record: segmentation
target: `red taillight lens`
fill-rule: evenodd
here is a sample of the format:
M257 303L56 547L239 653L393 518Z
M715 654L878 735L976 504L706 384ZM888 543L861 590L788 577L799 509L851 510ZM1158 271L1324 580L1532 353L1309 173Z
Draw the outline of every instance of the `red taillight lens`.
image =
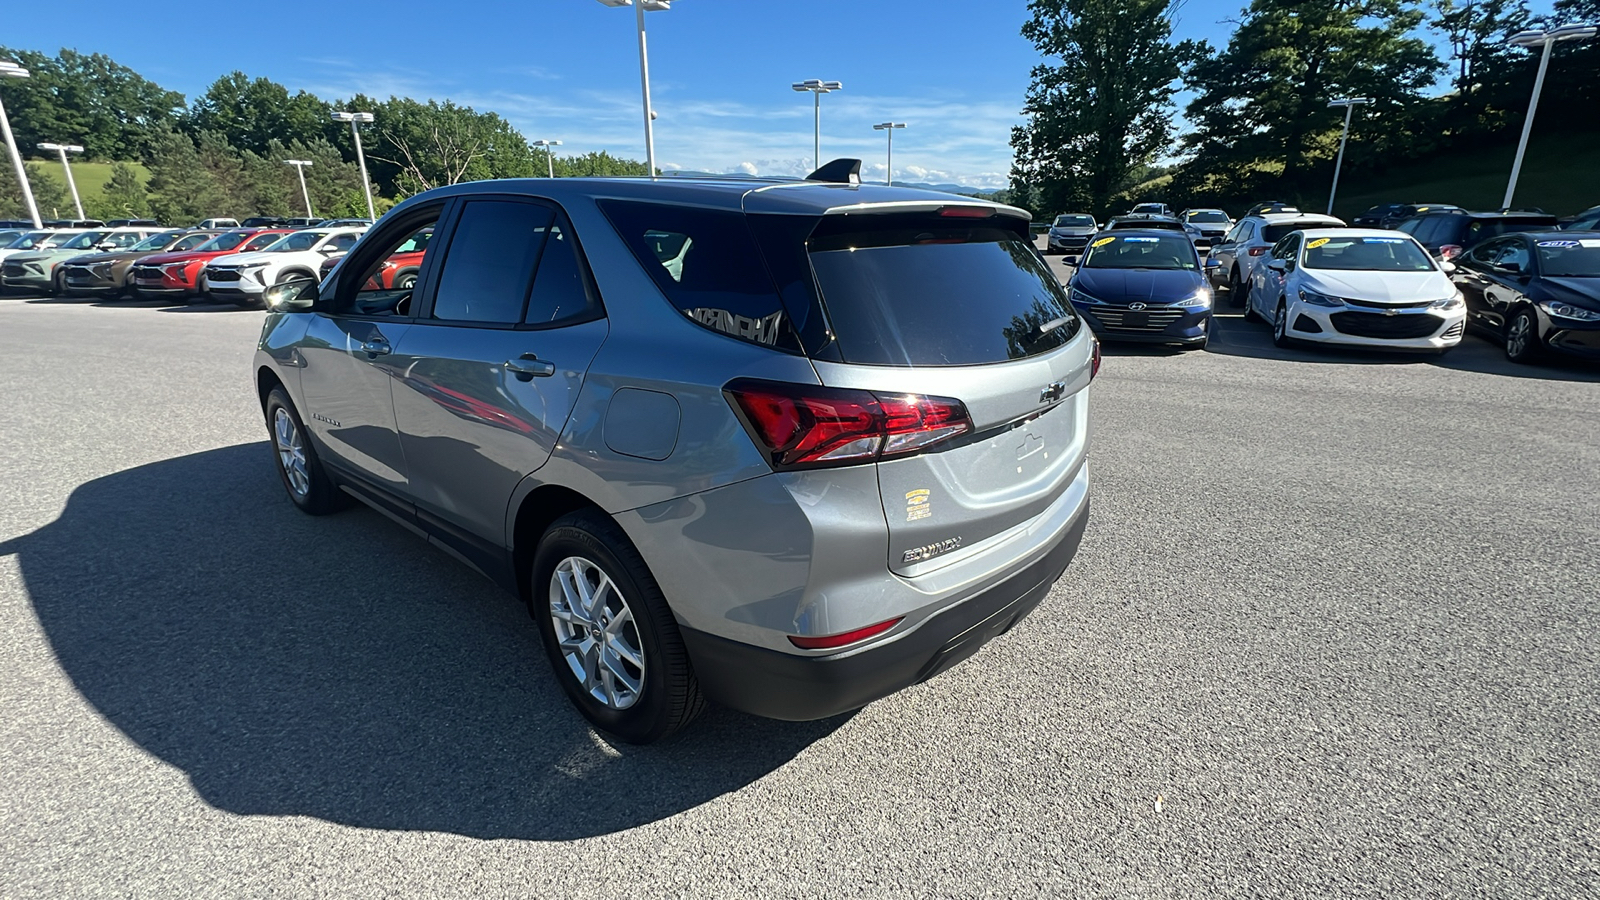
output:
M1441 246L1439 252L1441 260L1450 261L1457 257L1462 253L1463 249L1460 245L1448 244Z
M1265 252L1267 248L1263 246L1264 247L1252 247L1248 249L1248 255L1252 257L1260 256Z
M1092 381L1097 376L1101 368L1102 360L1102 354L1100 344L1097 339L1092 342L1092 350L1091 371L1090 376Z
M839 634L819 637L789 636L788 640L798 648L811 650L834 649L874 637L887 631L902 621L904 617L892 619L852 631Z
M970 417L960 400L918 395L889 394L741 379L726 386L725 392L775 469L848 464L916 452L973 429Z

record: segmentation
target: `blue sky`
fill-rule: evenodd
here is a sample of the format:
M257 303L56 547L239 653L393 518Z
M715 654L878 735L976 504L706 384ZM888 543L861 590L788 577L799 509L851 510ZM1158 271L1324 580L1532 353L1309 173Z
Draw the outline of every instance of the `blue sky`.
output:
M813 163L811 95L792 92L790 83L812 77L844 82L845 90L822 97L822 157L860 156L868 179L883 177L884 137L869 126L887 119L908 123L895 137L895 179L1003 187L1010 162L1009 139L1037 54L1018 32L1026 16L1025 0L675 0L672 10L647 14L658 164L671 168L803 175ZM518 3L366 2L185 5L159 14L104 0L73 3L9 3L0 38L6 45L53 52L63 46L106 54L191 99L222 74L237 69L332 99L357 93L445 99L500 113L531 138L561 139L563 152L602 150L637 159L645 157L633 10L608 8L593 0L524 0ZM1224 43L1244 0L1189 0L1179 9L1175 36Z

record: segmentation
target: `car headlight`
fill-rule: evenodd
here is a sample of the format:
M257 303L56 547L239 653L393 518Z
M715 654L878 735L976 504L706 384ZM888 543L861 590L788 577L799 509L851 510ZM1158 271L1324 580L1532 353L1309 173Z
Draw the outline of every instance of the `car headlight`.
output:
M1324 307L1341 307L1345 305L1342 299L1303 288L1298 291L1301 300L1306 303Z
M1592 310L1561 301L1545 301L1539 305L1552 316L1579 321L1600 321L1600 311Z
M1212 293L1208 288L1202 287L1180 301L1177 305L1190 308L1209 308L1212 304Z
M1094 305L1095 304L1100 304L1102 301L1083 291L1074 285L1070 290L1070 299L1075 302Z
M1457 290L1452 296L1433 301L1428 308L1436 310L1452 311L1461 308L1465 305L1463 295Z

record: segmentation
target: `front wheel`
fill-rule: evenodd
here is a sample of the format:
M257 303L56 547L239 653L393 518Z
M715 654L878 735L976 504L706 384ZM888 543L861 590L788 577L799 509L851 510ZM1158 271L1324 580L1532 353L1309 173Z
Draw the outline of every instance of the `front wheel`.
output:
M1234 269L1230 275L1230 302L1232 306L1249 308L1248 301L1250 289L1249 283L1240 281L1238 270Z
M1286 302L1281 298L1275 309L1273 320L1273 340L1275 345L1280 348L1285 348L1293 346L1294 342L1288 335L1288 315Z
M529 607L538 625L557 680L573 704L597 728L630 743L645 744L666 738L690 722L705 705L674 618L662 592L637 551L618 526L601 512L584 510L563 516L551 525L540 542L533 563Z
M280 386L269 393L265 407L266 418L272 442L277 470L291 501L304 512L313 515L324 515L337 511L345 506L344 496L323 468L301 420L284 390Z
M1537 362L1543 355L1544 346L1539 334L1537 317L1531 309L1523 308L1514 314L1507 326L1505 337L1505 348L1508 358L1517 363L1530 364Z

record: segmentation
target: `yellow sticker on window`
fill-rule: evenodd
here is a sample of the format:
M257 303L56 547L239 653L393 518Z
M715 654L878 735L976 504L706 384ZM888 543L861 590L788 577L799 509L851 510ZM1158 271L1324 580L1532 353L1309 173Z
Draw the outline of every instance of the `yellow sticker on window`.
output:
M1322 246L1328 243L1332 239L1326 238L1314 239L1307 244L1307 249L1314 249Z
M1091 246L1097 248L1110 243L1117 239L1114 237L1106 237L1094 241Z

